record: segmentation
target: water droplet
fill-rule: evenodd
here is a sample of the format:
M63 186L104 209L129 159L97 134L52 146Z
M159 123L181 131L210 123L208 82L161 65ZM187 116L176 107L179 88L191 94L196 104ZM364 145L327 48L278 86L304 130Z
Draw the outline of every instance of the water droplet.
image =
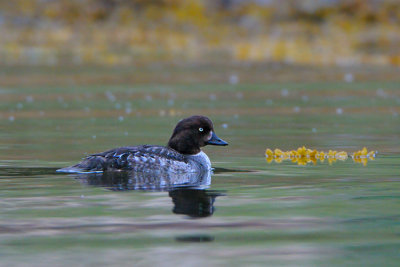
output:
M26 102L30 103L34 102L34 100L33 96L32 96L28 95L30 96L26 96Z
M289 93L288 89L285 88L281 90L281 94L283 97L287 97L289 94Z
M228 124L227 123L223 123L225 124L222 124L222 126L224 129L228 128Z
M229 83L233 85L237 84L239 81L239 77L237 75L233 74L231 75L230 75L229 79Z
M116 97L111 93L113 92L107 91L106 90L105 95L110 102L114 102L116 101Z
M93 134L92 139L96 139L97 138L95 134L94 136Z
M348 73L344 75L344 81L348 82L349 83L354 81L354 77L353 74L349 73Z
M268 98L265 102L266 105L272 105L273 104L273 100L269 99Z
M118 119L121 123L124 119L124 117L123 116L119 116Z
M343 114L343 109L341 108L337 108L336 110L336 114L340 115Z
M381 88L379 88L379 90L378 88L376 92L377 96L384 98L387 98L388 96L388 94Z
M15 117L13 116L9 116L8 120L11 122L13 122L15 119Z

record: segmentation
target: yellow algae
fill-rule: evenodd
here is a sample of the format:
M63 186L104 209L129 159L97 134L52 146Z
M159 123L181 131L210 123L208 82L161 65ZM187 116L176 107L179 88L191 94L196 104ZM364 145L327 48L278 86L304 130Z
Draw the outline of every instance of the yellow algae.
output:
M363 165L364 166L366 166L368 161L368 159L367 158L363 158L362 157L361 162Z
M352 154L352 158L354 159L361 158L373 158L375 157L377 152L376 151L372 151L368 152L367 148L365 147L361 150L357 151Z
M365 147L360 151L362 156L366 156L368 153L367 148Z
M358 150L356 153L355 151L352 155L352 158L359 158L360 157L360 153Z
M376 151L371 151L367 154L367 158L370 160L374 160L376 155Z
M353 158L353 161L356 163L360 163L364 165L362 166L366 166L368 161L368 159L366 158Z
M268 158L272 158L274 154L274 153L271 149L267 149L265 153L266 157Z
M297 152L300 157L302 157L306 156L307 152L307 150L304 146L302 147L297 149Z
M309 162L312 162L315 166L317 163L317 158L313 157L309 159Z
M348 152L344 151L329 150L328 152L320 151L313 149L306 148L305 146L301 146L295 150L283 151L277 148L273 150L269 149L270 148L266 149L265 154L268 163L272 162L273 158L276 163L280 163L285 160L289 160L299 165L306 165L309 163L317 164L318 160L322 164L327 158L328 160L329 166L338 160L343 161L347 160L349 156ZM354 152L351 156L354 162L363 164L365 166L368 160L372 160L376 157L377 151L368 151L366 147L362 148L364 149Z
M327 154L328 158L334 158L337 152L335 151L329 150L328 155Z
M282 157L283 155L283 151L279 149L275 149L274 152L275 156L278 157Z
M266 156L266 159L267 163L271 163L273 161L273 157L270 157Z
M337 157L335 158L343 161L347 159L348 157L348 153L344 151L339 151L341 152L336 153L335 157Z
M317 152L318 154L317 150L310 150L309 155L310 158L316 158Z
M306 165L308 162L307 158L303 157L301 158L299 158L297 162L298 165Z

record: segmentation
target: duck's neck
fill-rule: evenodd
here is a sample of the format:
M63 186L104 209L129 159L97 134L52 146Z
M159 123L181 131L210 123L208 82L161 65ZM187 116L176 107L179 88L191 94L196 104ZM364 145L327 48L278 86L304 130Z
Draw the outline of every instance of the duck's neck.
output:
M182 154L194 155L202 151L196 141L188 136L172 136L168 143L167 147L171 148Z

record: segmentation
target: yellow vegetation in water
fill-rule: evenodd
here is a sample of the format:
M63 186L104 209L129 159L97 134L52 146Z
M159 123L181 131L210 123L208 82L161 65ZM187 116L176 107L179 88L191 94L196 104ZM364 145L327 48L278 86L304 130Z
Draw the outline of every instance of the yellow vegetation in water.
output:
M328 152L320 151L309 149L304 146L297 149L298 150L283 151L279 149L272 150L268 148L265 152L266 159L268 163L275 162L280 163L284 160L290 160L295 163L299 165L305 165L309 163L317 164L318 160L322 163L326 159L330 165L337 160L343 161L347 160L349 156L347 152L341 151L329 150ZM351 156L354 162L361 163L365 166L369 160L374 160L374 159L378 151L369 151L364 147L362 150L354 152Z

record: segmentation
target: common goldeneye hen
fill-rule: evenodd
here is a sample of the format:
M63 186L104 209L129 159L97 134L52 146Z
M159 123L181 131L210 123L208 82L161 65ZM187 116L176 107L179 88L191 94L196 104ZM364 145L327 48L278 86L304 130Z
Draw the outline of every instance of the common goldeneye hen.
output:
M214 131L212 121L208 118L204 116L192 116L182 120L177 124L167 145L168 146L149 145L131 146L116 148L100 153L91 155L85 158L79 163L75 165L57 170L59 172L75 173L126 170L132 171L157 172L157 171L166 172L182 173L189 172L202 172L211 170L211 164L209 158L200 148L209 145L225 146L229 144L218 137Z

